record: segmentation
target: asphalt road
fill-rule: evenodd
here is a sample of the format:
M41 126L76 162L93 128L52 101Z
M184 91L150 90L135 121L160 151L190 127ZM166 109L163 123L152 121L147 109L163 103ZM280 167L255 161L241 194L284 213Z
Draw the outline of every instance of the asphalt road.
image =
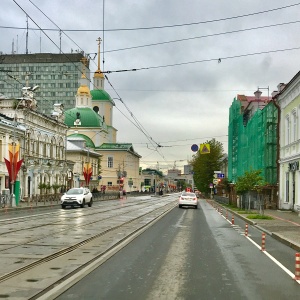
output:
M108 300L161 299L257 299L281 299L298 299L300 292L300 285L284 270L257 247L243 234L242 223L240 227L231 225L205 201L201 200L199 210L191 208L183 209L175 208L142 234L98 268L61 295L56 299L104 299ZM272 249L272 255L277 256L283 264L290 262L288 268L293 268L294 253L290 248L274 240L268 242ZM254 227L249 230L250 239L253 237L258 242L262 233Z

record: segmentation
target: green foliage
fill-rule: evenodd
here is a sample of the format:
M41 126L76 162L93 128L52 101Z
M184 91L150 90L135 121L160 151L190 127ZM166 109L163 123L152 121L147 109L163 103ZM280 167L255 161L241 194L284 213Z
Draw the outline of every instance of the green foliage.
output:
M44 189L45 190L47 188L47 184L43 183L39 183L38 186L38 190L39 188L42 194Z
M219 142L214 139L204 142L210 144L210 154L202 154L198 151L193 157L190 163L193 167L194 175L194 182L197 187L202 193L206 193L210 192L209 184L212 183L213 178L214 174L214 171L220 170L223 154L223 145Z
M268 220L272 220L274 219L270 216L263 215L257 214L253 215L250 215L246 217L249 219L263 219Z
M236 190L237 194L242 194L255 190L259 192L264 184L263 179L261 175L261 170L252 170L250 171L246 171L243 176L238 177L237 179L236 186Z
M55 183L52 185L52 186L53 189L56 195L57 191L61 186L60 184L59 184Z
M187 189L185 188L187 187L191 185L189 185L185 182L186 181L181 179L177 181L177 188L183 190Z
M45 189L46 189L47 185L48 184L43 183L39 183L38 185L38 189L42 190Z

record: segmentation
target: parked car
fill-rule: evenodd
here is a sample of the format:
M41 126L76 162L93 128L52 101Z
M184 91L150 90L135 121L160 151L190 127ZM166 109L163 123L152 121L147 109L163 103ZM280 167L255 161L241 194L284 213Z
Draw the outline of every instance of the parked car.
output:
M63 209L67 206L79 206L83 208L84 208L87 203L90 208L92 205L93 201L92 194L89 189L84 187L79 187L81 188L72 188L62 195L61 200L61 206Z
M180 208L184 206L192 206L197 209L198 207L198 200L196 194L191 192L182 192L179 198L179 200L178 204L179 208Z

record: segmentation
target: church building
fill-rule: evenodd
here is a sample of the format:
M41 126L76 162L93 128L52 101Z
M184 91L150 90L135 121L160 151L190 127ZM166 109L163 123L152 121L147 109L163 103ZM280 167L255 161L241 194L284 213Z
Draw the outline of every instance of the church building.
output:
M98 67L93 76L93 90L89 88L90 83L85 73L86 58L83 59L83 69L79 87L76 94L76 103L75 107L65 111L65 123L68 127L67 138L68 142L67 147L67 157L72 149L74 149L74 144L87 154L74 159L74 152L72 159L76 160L74 168L74 181L73 186L81 186L85 184L83 176L83 167L86 159L91 163L92 171L90 186L99 190L121 190L132 191L140 189L139 168L139 161L141 156L135 152L131 143L117 143L117 130L113 125L113 108L115 104L112 98L104 89L105 76L100 69L100 37L98 40Z

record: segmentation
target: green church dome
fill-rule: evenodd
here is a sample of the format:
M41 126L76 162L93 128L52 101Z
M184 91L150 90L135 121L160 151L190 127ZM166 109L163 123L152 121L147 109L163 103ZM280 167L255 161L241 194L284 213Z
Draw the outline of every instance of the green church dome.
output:
M92 96L92 101L97 101L101 100L106 101L112 101L111 97L110 96L105 90L97 89L95 90L91 90L90 92Z
M80 127L101 127L102 125L102 118L92 109L88 107L84 108L78 107L70 109L64 112L65 118L64 122L67 126L72 127L76 126L77 125L73 123L78 119L78 115L79 117L81 125L78 124L77 126Z

